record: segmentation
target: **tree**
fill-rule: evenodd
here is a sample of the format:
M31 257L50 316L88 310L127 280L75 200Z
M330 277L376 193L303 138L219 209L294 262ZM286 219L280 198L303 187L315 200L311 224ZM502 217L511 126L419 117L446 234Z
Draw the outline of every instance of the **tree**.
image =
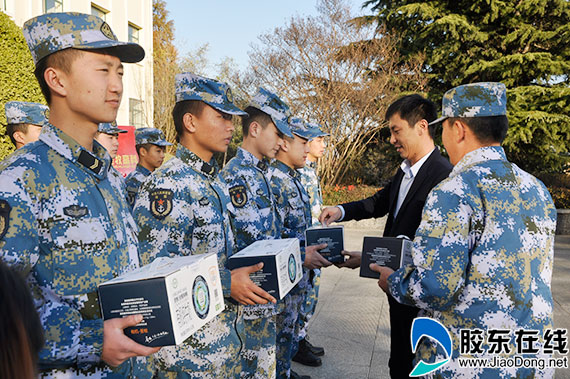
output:
M178 52L173 43L174 39L174 25L173 21L168 19L168 12L166 8L166 2L163 0L153 0L153 62L154 80L153 84L154 100L154 127L163 131L167 140L171 141L175 140L176 134L172 118L172 111L175 101L175 75L179 72L178 59Z
M375 14L358 19L358 24L366 26L373 25L402 37L399 49L403 63L421 53L425 60L422 69L429 77L430 98L439 101L445 91L455 86L468 83L486 81L501 81L508 87L508 114L510 126L504 145L510 158L525 169L532 172L561 170L568 161L570 133L570 44L570 2L566 0L519 0L515 1L493 0L426 1L412 0L389 1L385 0L369 0L364 3L364 7L370 7Z
M359 28L349 22L352 18L349 5L344 0L323 0L318 3L319 16L315 17L293 17L286 25L259 37L259 44L254 46L250 54L250 73L240 77L236 86L240 91L252 94L259 85L274 91L288 103L295 115L307 121L320 123L330 135L328 139L329 145L319 167L323 182L332 185L340 183L349 171L361 158L366 146L385 125L384 116L387 106L405 91L423 91L426 82L420 74L421 56L402 64L396 49L396 39L389 36L380 39L373 29Z
M0 161L15 149L8 136L5 136L5 129L6 121L4 109L5 103L9 101L23 101L36 102L46 104L34 74L34 64L21 30L5 13L0 12Z

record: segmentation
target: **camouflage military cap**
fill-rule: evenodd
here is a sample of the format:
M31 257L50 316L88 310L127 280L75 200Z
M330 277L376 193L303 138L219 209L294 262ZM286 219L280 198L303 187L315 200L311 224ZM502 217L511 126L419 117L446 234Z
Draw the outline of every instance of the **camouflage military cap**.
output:
M224 113L234 115L247 115L247 113L237 107L233 102L233 96L230 87L225 83L212 79L204 77L191 73L186 72L175 75L175 82L176 102L191 100L198 100L203 102Z
M289 123L291 130L293 134L305 139L310 140L314 138L315 136L315 132L309 128L308 127L300 118L290 118Z
M100 123L98 127L98 132L108 134L112 134L125 133L128 131L118 128L117 124L115 121L111 123Z
M279 131L289 137L293 137L289 123L289 120L291 116L289 106L284 102L275 94L265 89L260 87L257 92L250 101L249 106L253 107L260 110L270 116Z
M319 124L313 123L307 123L306 125L313 134L313 138L329 136L330 134L323 131L321 126Z
M7 124L32 124L42 126L48 121L49 115L49 108L42 104L29 102L13 101L5 103L5 113L7 121Z
M482 82L458 86L446 92L443 97L442 102L442 117L431 122L430 125L441 122L450 117L477 117L498 116L507 114L506 107L507 101L505 84L497 82Z
M135 137L136 145L151 144L159 146L169 146L173 144L166 140L162 131L158 129L154 128L140 128L135 130Z
M90 50L105 49L124 62L133 63L141 61L145 55L144 49L136 43L118 41L115 35L108 24L99 17L87 14L71 12L63 13L48 13L33 18L25 22L23 28L23 33L36 65L44 58L53 53L69 48L74 48L82 50Z

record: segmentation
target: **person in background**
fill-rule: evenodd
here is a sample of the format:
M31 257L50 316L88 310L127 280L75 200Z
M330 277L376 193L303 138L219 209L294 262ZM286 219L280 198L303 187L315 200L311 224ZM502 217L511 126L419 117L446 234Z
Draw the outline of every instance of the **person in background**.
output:
M379 286L399 302L421 308L424 313L438 321L448 329L453 343L453 353L450 357L427 338L422 339L416 351L417 361L424 360L428 363L450 358L435 374L439 377L502 378L506 377L529 378L553 378L555 368L530 365L526 367L463 367L458 359L462 354L487 361L494 357L513 358L520 347L525 359L548 359L551 355L545 351L548 339L552 347L553 309L554 305L551 290L556 220L556 210L549 192L542 182L508 161L501 144L508 130L506 87L501 83L485 82L458 86L445 93L442 102L442 117L430 123L443 122L442 141L454 167L450 175L430 192L413 243L412 255L413 263L396 271L373 264L371 268L380 273ZM479 330L486 334L480 353L474 350L463 352L464 330ZM490 349L491 339L504 341L496 354Z
M136 149L139 160L135 170L128 174L125 179L127 194L127 200L132 209L134 204L138 190L141 184L145 179L149 175L156 169L161 166L164 160L167 146L173 145L166 140L161 130L154 128L140 128L135 130L135 139Z
M400 97L388 107L385 118L388 122L391 134L390 141L404 160L395 174L385 187L369 198L332 207L325 208L319 218L322 223L327 225L334 221L357 220L387 216L384 232L384 237L397 237L401 235L413 239L421 219L421 213L428 195L432 188L448 176L452 167L448 160L441 155L434 142L435 126L429 123L437 118L436 105L418 94ZM389 366L391 378L407 378L412 370L414 356L410 344L410 333L413 320L418 315L418 308L401 304L388 294L390 321L390 349ZM338 266L352 268L360 267L361 252L347 252L349 259Z
M116 122L114 121L111 123L100 123L97 132L95 136L95 140L101 144L105 148L113 161L117 155L119 145L118 136L121 133L125 133L128 131L118 128Z
M49 113L49 108L42 104L29 102L13 101L5 103L5 115L7 120L6 131L6 135L9 136L16 149L18 149L27 144L38 140L43 126L48 121Z
M7 266L4 262L0 259L0 378L13 378L30 379L37 378L37 369L38 355L44 344L43 329L27 284L19 273Z
M305 166L297 170L301 175L300 179L308 194L310 199L310 203L312 220L312 226L320 225L318 218L322 210L323 201L322 198L322 191L317 169L318 160L324 155L326 145L325 138L330 134L323 132L321 125L315 124L307 123L307 127L311 130L314 137L308 142L309 150ZM321 273L321 269L313 269L309 277L311 285L308 290L307 299L301 306L299 321L300 325L299 344L298 351L293 358L293 361L311 366L318 362L314 357L324 356L325 352L323 347L315 346L310 343L307 334L307 329L310 318L314 315L317 303L320 284Z

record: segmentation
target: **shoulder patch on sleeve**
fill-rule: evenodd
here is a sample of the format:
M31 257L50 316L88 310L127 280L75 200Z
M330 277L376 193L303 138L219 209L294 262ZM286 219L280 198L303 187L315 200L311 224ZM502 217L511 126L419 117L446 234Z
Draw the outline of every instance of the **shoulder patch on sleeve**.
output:
M248 198L246 189L244 185L237 185L230 188L229 187L229 192L232 204L236 207L239 208L243 207L247 202Z
M7 231L9 226L9 217L11 209L11 207L7 201L5 200L1 200L0 198L0 240L3 238Z
M158 219L163 219L171 213L173 205L173 191L166 189L157 189L149 192L150 210L154 217Z

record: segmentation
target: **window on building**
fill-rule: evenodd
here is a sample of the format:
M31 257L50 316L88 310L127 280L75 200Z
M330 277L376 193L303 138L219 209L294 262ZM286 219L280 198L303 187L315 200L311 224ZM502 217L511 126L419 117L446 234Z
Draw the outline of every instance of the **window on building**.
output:
M128 41L131 42L135 43L139 43L139 34L140 28L135 25L131 23L129 23L128 26Z
M7 0L0 0L0 10L1 10L5 12L7 10L6 1Z
M63 10L63 0L46 0L44 1L45 13L58 12L62 12Z
M129 101L129 121L130 125L134 126L137 128L145 126L144 120L143 101L136 99L131 98Z
M91 6L91 15L97 16L105 21L106 21L106 14L109 12L102 8L92 3Z

